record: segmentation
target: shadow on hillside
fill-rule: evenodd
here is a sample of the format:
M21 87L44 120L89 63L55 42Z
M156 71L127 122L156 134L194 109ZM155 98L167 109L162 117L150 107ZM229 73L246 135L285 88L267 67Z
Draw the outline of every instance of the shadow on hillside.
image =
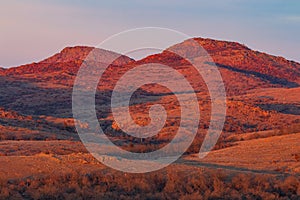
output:
M250 76L248 75L252 75L264 81L270 82L271 84L275 84L279 85L283 87L292 88L299 87L299 84L288 80L283 78L280 78L264 74L254 71L241 69L234 67L225 65L218 63L215 64L220 68L227 69L229 69L228 70L244 74ZM208 64L213 65L213 63L208 62Z
M285 114L300 115L300 107L299 105L285 104L258 104L256 105L265 110L272 111L277 111L277 112Z

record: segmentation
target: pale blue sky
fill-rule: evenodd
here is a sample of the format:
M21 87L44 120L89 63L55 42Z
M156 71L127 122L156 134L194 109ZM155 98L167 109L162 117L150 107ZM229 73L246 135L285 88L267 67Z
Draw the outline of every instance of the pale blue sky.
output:
M241 42L253 49L276 55L280 55L296 61L300 61L300 0L254 0L248 1L244 0L212 0L208 1L198 0L109 0L105 1L87 0L47 0L43 1L33 0L1 0L0 5L0 66L6 67L29 63L43 59L59 51L66 46L83 45L95 46L111 35L129 29L147 26L163 27L174 29L192 36L203 37Z

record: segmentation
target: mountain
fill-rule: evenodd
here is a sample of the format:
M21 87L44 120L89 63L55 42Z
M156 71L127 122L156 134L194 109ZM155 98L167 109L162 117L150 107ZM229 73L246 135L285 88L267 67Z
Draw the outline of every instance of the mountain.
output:
M210 114L210 100L206 86L200 76L194 73L191 64L166 49L161 53L152 55L140 60L136 61L126 56L120 55L113 52L91 47L75 46L77 47L66 47L60 52L39 62L6 69L0 69L0 90L1 94L0 101L1 113L11 112L15 114L8 121L1 115L1 125L7 127L17 126L23 129L28 129L28 134L44 133L48 139L51 134L61 139L77 138L72 122L72 87L78 70L85 58L92 50L105 57L114 56L120 56L117 60L113 62L103 75L102 80L103 84L98 86L97 101L106 106L110 105L110 96L115 84L125 72L141 64L157 62L169 65L184 75L196 89L201 112L201 119L199 135L200 142L209 124ZM257 131L272 130L281 130L287 127L295 127L300 123L299 101L287 102L277 94L286 93L286 99L295 99L296 97L290 95L289 91L299 93L300 75L300 64L283 58L252 50L240 43L198 38L194 38L170 47L180 50L189 49L189 55L196 55L192 47L194 41L200 44L209 54L218 67L224 81L227 94L227 115L223 135L225 140L228 135ZM162 103L177 120L173 121L168 120L159 138L162 141L168 141L178 126L180 117L179 105L171 91L158 85L143 86L137 93L130 108L137 113L134 117L137 122L143 124L147 123L148 117L145 109L154 103ZM109 108L98 108L97 113L105 130L114 135L121 135L120 131L115 125ZM1 129L2 139L7 139L7 129ZM17 115L31 117L30 120L21 120ZM25 139L31 137L19 137Z
M61 72L74 73L76 74L78 69L84 60L91 51L96 52L96 54L107 56L107 57L112 56L121 56L113 63L116 65L121 65L131 61L133 61L133 59L127 57L110 51L100 49L96 49L92 47L78 46L74 47L66 47L60 52L52 56L37 63L28 64L17 67L13 67L8 69L4 69L2 72L3 75L9 76L32 77L29 75L44 76L50 73Z
M183 49L190 48L189 53L193 55L198 53L193 52L191 46L194 45L194 41L197 41L208 53L218 67L226 86L227 94L240 94L252 89L276 87L282 87L289 88L298 87L300 83L300 64L293 61L287 60L281 57L274 56L252 50L247 47L236 42L230 42L199 38L195 38L176 45L170 48ZM144 59L143 62L162 62L168 64L172 63L176 66L188 64L180 60L181 60L178 56L170 54L167 50L162 53L150 56ZM173 63L174 61L178 62Z
M229 92L238 93L259 87L285 87L287 88L298 87L300 83L300 64L293 61L287 60L281 57L272 56L267 54L252 50L245 46L235 42L230 42L199 38L193 38L192 40L197 42L207 51L219 68ZM94 48L90 47L77 46L64 48L61 52L39 62L25 65L8 69L0 69L0 73L4 76L17 76L21 78L27 78L39 82L56 82L56 79L72 79L75 77L68 77L76 74L79 67L85 58ZM181 66L188 63L180 62L176 56L165 51L162 53L149 56L137 62L139 64L154 62L160 62L177 66ZM126 63L132 63L133 59L123 56L118 61L117 65L121 65L126 68ZM192 45L190 39L182 43L174 45L177 48L188 49ZM107 56L114 53L109 51L97 49L99 54ZM240 83L242 87L237 87ZM60 75L54 74L59 72ZM70 87L72 84L68 84Z

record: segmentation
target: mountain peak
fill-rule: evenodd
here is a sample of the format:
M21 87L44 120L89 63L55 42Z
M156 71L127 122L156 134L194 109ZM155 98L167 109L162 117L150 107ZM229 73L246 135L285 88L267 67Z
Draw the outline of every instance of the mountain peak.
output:
M59 52L50 57L43 60L39 62L35 63L28 64L17 67L10 68L6 70L0 70L0 74L12 75L35 74L42 73L42 74L46 73L50 73L60 71L68 71L74 74L78 71L79 67L89 54L93 51L93 54L97 55L101 55L108 58L112 56L115 57L119 57L112 63L116 65L121 65L126 64L134 60L130 58L111 51L106 50L93 47L83 46L75 46L73 47L66 47Z
M133 60L133 59L130 58L126 56L118 54L118 53L103 49L93 47L83 46L76 46L72 47L66 47L63 49L58 53L46 59L41 61L40 64L65 63L71 62L80 63L86 59L89 54L93 52L93 54L98 55L100 55L108 57L112 56L117 57L115 56L119 57L116 62L113 63L116 64L123 64Z
M193 38L193 40L197 41L200 45L208 51L211 51L216 50L221 51L225 49L238 50L251 50L246 45L238 43L238 42L227 41L211 39L209 38L203 38L199 37L197 38Z
M58 53L40 62L41 63L65 63L73 61L80 61L84 60L89 53L94 49L95 49L94 47L82 46L76 46L72 47L66 47Z

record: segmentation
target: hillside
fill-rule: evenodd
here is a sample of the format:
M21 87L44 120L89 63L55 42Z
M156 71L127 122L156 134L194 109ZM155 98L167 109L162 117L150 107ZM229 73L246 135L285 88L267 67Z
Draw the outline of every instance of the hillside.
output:
M288 91L298 91L300 69L300 64L286 59L251 50L247 47L238 43L199 38L193 39L204 47L217 65L222 75L227 93L227 116L224 131L224 137L233 134L238 134L248 132L281 129L285 127L299 124L300 119L299 112L282 111L299 109L299 101L289 103L277 100L275 96L286 90L285 97L291 100L295 96ZM72 118L71 105L72 86L78 70L84 59L95 48L78 46L79 47L67 47L60 52L40 62L7 69L2 69L0 75L1 95L1 106L5 112L13 111L25 116L33 117L32 121L45 116L49 116L57 118ZM193 69L188 62L166 50L161 53L149 56L139 61L135 61L123 55L109 67L102 77L102 83L99 87L98 102L105 106L97 112L100 121L105 122L103 126L109 133L118 134L118 130L114 130L113 123L108 107L111 92L115 84L124 73L137 65L155 62L159 62L172 66L186 77L192 84L200 100L201 120L199 134L201 138L207 129L210 113L210 102L207 89L201 77L196 73L192 73ZM132 110L137 113L147 113L143 110L154 103L162 103L172 114L174 119L179 117L178 104L167 89L156 85L141 87L137 93L136 98L132 98ZM164 128L162 140L166 140L176 128L177 121L169 121ZM45 126L42 122L39 127L34 129L39 131L56 130L62 130L55 123ZM192 49L190 39L170 48L181 50L188 48ZM106 50L96 49L97 53L108 57L118 55ZM76 137L73 126L64 131L72 137ZM24 125L28 122L16 119L21 127L33 129L30 125ZM263 95L264 91L269 91L271 87L273 94ZM147 120L147 115L139 120ZM197 54L192 51L188 51L192 55ZM12 126L7 123L3 126ZM58 136L60 131L55 131Z

